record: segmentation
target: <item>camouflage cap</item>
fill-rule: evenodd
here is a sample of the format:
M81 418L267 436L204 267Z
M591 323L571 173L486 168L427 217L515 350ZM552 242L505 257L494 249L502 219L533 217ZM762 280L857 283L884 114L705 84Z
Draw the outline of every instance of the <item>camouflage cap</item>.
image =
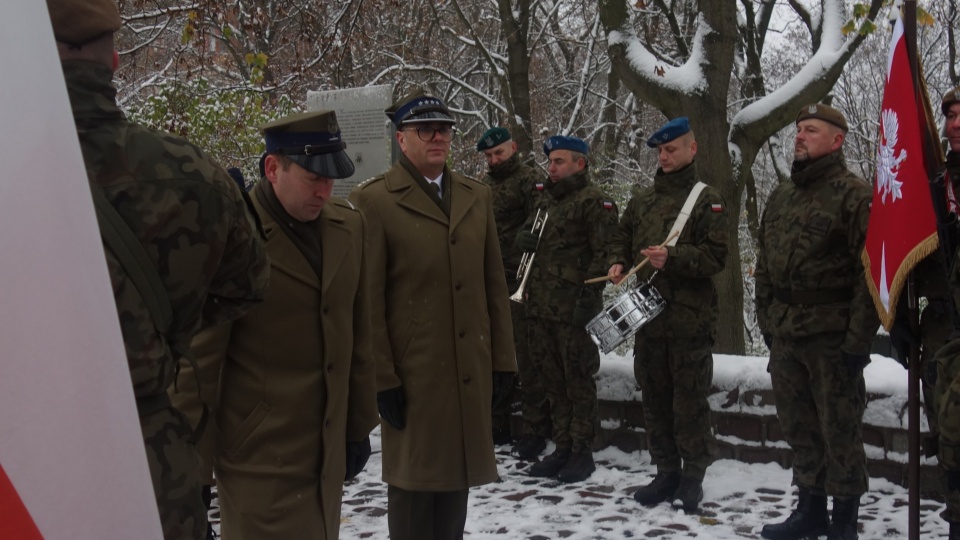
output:
M477 151L484 151L493 148L511 140L511 136L508 130L502 127L494 127L487 130L481 137L476 146Z
M452 124L456 122L449 110L439 98L425 94L422 89L417 88L399 99L384 112L395 125L398 130L405 125L415 123L427 123L432 122Z
M116 0L47 0L47 5L56 41L72 45L83 45L108 33L116 32L121 27L121 19Z
M322 177L337 179L346 178L354 174L356 168L345 152L346 145L342 138L334 111L320 110L290 115L259 127L264 134L267 154L279 154L285 156L305 169ZM263 170L263 158L261 158L261 173Z
M822 120L840 128L846 133L849 129L846 119L840 111L830 106L820 103L814 103L801 108L794 124L798 124L802 121L810 118Z
M960 102L960 86L959 86L952 89L945 93L942 99L941 106L942 113L946 115L951 105L955 103Z

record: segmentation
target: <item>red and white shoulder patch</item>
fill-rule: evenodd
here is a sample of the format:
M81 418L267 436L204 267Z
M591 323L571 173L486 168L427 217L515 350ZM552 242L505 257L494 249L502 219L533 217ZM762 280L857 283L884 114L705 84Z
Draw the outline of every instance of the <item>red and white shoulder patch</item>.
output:
M715 203L711 204L711 211L714 212L722 212L723 208L722 204L718 203Z

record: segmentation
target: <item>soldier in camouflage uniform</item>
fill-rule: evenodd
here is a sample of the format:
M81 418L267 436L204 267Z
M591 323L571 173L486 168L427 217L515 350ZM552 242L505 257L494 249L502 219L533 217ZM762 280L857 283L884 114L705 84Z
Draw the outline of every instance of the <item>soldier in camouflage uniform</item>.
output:
M112 35L122 23L114 0L47 0L91 189L101 190L157 268L137 270L158 275L173 311L171 328L159 328L146 303L163 301L159 295L138 290L129 270L105 241L105 253L114 293L163 532L166 539L203 539L207 532L207 516L201 497L200 467L190 424L170 403L166 393L175 375L178 351L186 351L191 337L198 328L237 318L264 297L269 270L260 237L237 186L222 168L185 140L128 122L116 103L112 78L118 62Z
M525 291L529 352L550 403L555 451L529 468L531 476L558 478L562 482L579 482L589 477L595 469L592 453L592 445L597 417L597 398L594 377L599 368L599 352L584 326L602 310L602 285L585 285L584 280L605 273L607 238L617 227L617 211L614 202L589 179L587 142L575 137L555 136L545 141L544 150L550 160L549 175L539 206L548 216L538 246L538 235L531 231L534 215L530 217L517 236L517 247L524 252L536 252Z
M627 264L635 265L648 256L651 262L637 273L638 282L650 281L666 301L666 310L640 329L635 339L634 370L641 388L646 428L651 456L657 467L657 475L651 483L635 492L634 497L640 504L655 505L668 500L690 512L695 511L703 497L702 482L711 460L713 437L707 398L712 381L713 361L711 349L718 312L717 295L711 278L725 267L728 224L722 196L714 189L706 186L700 193L674 246L657 247L670 235L679 214L698 182L695 158L697 145L686 117L671 120L647 141L647 145L657 149L660 167L654 179L654 185L640 191L631 199L620 221L619 229L611 248L609 275L614 283L621 283Z
M872 194L871 186L847 170L842 149L848 125L840 112L821 103L803 107L796 120L798 130L791 180L780 185L770 197L761 221L756 272L756 305L759 326L771 352L769 366L781 429L794 454L793 481L798 487L798 507L783 523L764 525L760 535L770 539L796 539L825 534L831 539L857 538L858 499L869 487L862 437L862 419L866 401L863 373L879 321L867 288L861 260ZM832 521L827 512L827 495L834 497Z
M944 472L946 488L944 492L946 505L941 517L950 524L949 535L950 540L960 540L960 335L955 331L950 337L949 342L938 351L936 356L937 376L933 402L938 405L940 434L938 460L939 466ZM960 184L960 87L956 87L945 94L942 100L941 109L946 118L944 129L949 146L946 175L954 189ZM960 310L960 256L959 249L954 256L948 282L954 306Z
M523 254L514 245L515 238L535 204L536 185L543 185L543 175L537 169L520 161L516 142L511 139L510 132L499 126L486 131L477 143L477 150L483 153L490 168L482 181L492 189L494 213L509 292L514 293L520 284L517 274ZM519 374L521 407L523 423L521 438L514 448L514 453L522 459L533 459L543 451L551 431L548 402L535 368L528 356L526 316L523 303L511 302L511 313ZM503 439L498 440L498 431L509 433L510 400L505 400L494 411L494 442L503 445Z

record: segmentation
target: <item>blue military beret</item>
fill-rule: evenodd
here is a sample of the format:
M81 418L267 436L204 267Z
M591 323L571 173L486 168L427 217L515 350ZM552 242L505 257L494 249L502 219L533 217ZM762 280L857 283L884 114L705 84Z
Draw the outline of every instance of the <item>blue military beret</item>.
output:
M483 151L490 149L510 140L511 140L511 136L508 130L502 127L494 127L487 130L481 137L476 146L477 151Z
M646 142L648 147L653 148L671 141L691 131L689 121L687 117L679 117L669 121L651 136Z
M577 137L557 135L551 137L546 140L543 146L544 153L549 157L550 153L555 150L568 150L586 155L589 151L589 146L586 141Z

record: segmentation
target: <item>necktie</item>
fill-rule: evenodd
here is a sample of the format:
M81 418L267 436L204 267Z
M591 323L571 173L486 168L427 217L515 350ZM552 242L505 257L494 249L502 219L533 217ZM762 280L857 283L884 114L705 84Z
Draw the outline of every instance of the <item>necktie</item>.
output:
M431 182L431 183L434 187L438 198L442 200L442 191L441 186L438 181L437 183Z

